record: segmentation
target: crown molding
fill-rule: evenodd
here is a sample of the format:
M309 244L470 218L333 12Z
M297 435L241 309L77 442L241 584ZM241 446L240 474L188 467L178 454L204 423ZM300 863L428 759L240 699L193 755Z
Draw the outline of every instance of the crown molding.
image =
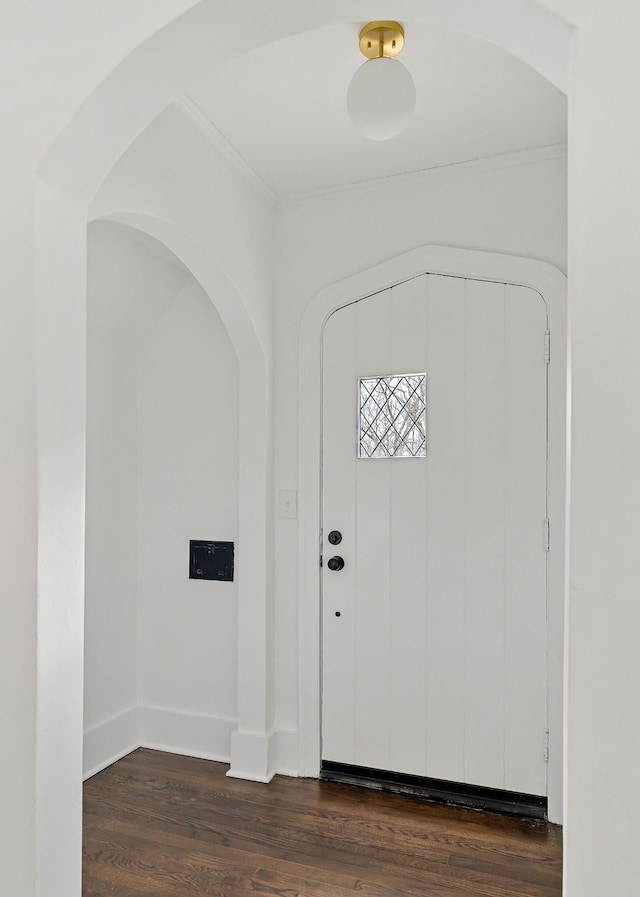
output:
M528 148L501 154L400 173L302 193L298 193L278 198L277 204L281 207L312 201L317 199L338 198L367 191L373 192L386 188L391 184L414 181L429 182L469 173L488 171L566 157L567 143L557 143L538 147Z
M488 171L566 157L567 144L563 142L537 147L532 147L500 154L430 167L346 184L283 196L275 193L236 149L223 133L210 120L188 93L184 93L175 100L176 107L189 119L214 147L257 191L270 205L281 207L322 199L339 198L362 192L372 192L386 188L390 185L413 181L428 182L471 173Z
M210 120L199 106L187 93L183 93L175 101L176 106L195 126L200 132L231 165L253 186L264 199L272 205L276 204L279 199L276 195L260 176L242 156L225 136Z

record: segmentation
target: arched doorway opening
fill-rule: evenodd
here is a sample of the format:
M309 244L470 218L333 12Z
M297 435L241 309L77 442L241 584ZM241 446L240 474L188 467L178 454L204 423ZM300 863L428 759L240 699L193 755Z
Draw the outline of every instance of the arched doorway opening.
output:
M84 303L85 231L89 201L109 170L136 135L181 89L204 71L209 59L211 29L221 27L218 5L202 1L165 28L150 21L149 38L97 89L60 137L43 166L38 192L39 423L40 537L39 642L38 793L39 887L52 882L65 895L78 890L77 862L80 840L79 772L81 767L82 579L84 480ZM558 83L566 84L569 28L530 3L487 3L482 15L470 21L468 5L461 2L429 17L442 27L459 28L482 38L492 38ZM267 515L271 492L266 469L253 465L252 508L258 500L261 510L246 521L260 556L255 567L259 599L252 598L240 636L250 658L245 669L248 719L262 719L262 739L267 739L267 594ZM316 28L358 13L337 3L306 10L283 0L278 9L258 10L252 32L232 9L224 12L232 36L229 53L238 53L301 30ZM247 390L259 382L269 388L264 359L251 361ZM129 88L143 70L149 87L134 97ZM268 392L256 415L268 433L266 413L271 401ZM239 755L250 761L252 749L239 732ZM557 35L556 53L549 55L548 27ZM415 2L408 11L419 22L424 15ZM68 825L59 822L62 807L67 807ZM59 534L64 533L65 551L59 552ZM260 744L267 768L268 743ZM255 647L266 662L255 665ZM58 446L72 447L61 456Z

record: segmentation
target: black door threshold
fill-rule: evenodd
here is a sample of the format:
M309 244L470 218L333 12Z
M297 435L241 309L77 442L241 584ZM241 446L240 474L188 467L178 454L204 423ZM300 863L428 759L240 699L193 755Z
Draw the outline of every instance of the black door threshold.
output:
M325 781L338 782L390 793L405 795L427 801L537 820L547 820L547 798L540 796L404 774L323 760L319 778Z

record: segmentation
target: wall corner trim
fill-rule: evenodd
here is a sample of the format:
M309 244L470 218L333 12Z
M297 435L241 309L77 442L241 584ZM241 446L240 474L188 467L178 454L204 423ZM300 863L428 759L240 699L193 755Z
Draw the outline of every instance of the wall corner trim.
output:
M175 105L182 113L210 143L221 156L232 165L247 182L271 205L275 205L277 201L277 196L260 176L243 157L228 139L215 125L193 99L185 92L175 100Z
M139 729L140 707L133 706L85 731L83 743L83 782L133 751L140 747Z
M453 177L458 177L479 172L488 172L520 165L532 164L567 158L567 143L562 142L515 150L484 157L453 162L422 169L415 170L304 192L284 196L278 200L278 205L284 208L321 199L340 199L348 196L375 192L396 185L410 183L418 186Z

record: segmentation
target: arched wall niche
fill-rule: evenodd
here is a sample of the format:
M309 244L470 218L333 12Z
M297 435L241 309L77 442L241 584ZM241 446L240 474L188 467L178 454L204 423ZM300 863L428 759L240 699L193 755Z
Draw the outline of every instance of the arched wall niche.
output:
M197 241L191 233L173 222L138 211L121 210L108 213L89 219L111 221L126 225L155 238L174 254L188 269L199 282L215 306L228 332L239 362L256 364L256 360L263 366L262 375L266 375L266 361L264 352L240 294L209 251Z
M267 361L258 335L240 294L212 254L186 229L172 222L143 212L114 211L94 219L124 224L154 238L178 258L198 282L216 309L228 334L239 364L239 502L238 627L266 627L265 565L266 530L255 521L266 521L268 488L267 473L269 458L268 406L269 402ZM258 644L250 647L239 638L238 679L238 731L234 737L237 742L243 735L249 744L259 735L259 748L267 732L266 701L260 690L266 681L267 645L266 632L261 629ZM249 769L238 765L237 751L232 757L231 776L269 779L274 771L252 765ZM254 736L247 736L244 730L252 732Z
M123 60L114 57L110 73L90 94L70 121L59 123L59 136L43 160L35 190L38 426L38 699L36 775L36 895L80 895L81 802L85 395L86 229L88 205L110 170L144 128L190 83L227 59L290 35L344 21L361 22L372 13L357 0L329 0L316 4L301 4L295 0L275 0L267 6L257 0L239 7L206 0L196 3L183 0L169 25L150 7L147 38ZM264 454L241 459L241 532L244 543L255 547L256 555L241 589L251 599L240 603L239 618L239 720L245 720L235 738L236 775L268 780L274 771L269 729L267 633L267 523L270 498L269 457L270 359L260 350L237 295L219 311L240 358L241 447L251 442L263 446ZM384 15L457 30L493 43L517 56L566 92L569 79L571 27L532 0L438 0L427 7L419 0L394 0ZM118 213L112 217L161 239L191 270L210 296L220 286L220 273L209 269L203 247L196 247L169 223ZM240 681L245 667L250 674L243 688ZM235 295L224 282L224 296ZM211 38L224 33L223 43Z
M270 436L268 428L269 382L267 361L258 336L241 296L209 251L186 230L169 221L140 212L120 211L104 215L102 219L128 225L158 240L180 260L199 283L214 305L228 333L239 363L239 582L238 626L239 630L238 687L238 731L234 738L247 741L241 761L237 753L232 756L231 775L268 780L274 772L251 757L252 738L258 736L260 754L268 728L266 697L260 691L266 687L267 644L266 633L266 525L269 488L267 478ZM239 634L249 626L257 630L258 640L247 643Z

